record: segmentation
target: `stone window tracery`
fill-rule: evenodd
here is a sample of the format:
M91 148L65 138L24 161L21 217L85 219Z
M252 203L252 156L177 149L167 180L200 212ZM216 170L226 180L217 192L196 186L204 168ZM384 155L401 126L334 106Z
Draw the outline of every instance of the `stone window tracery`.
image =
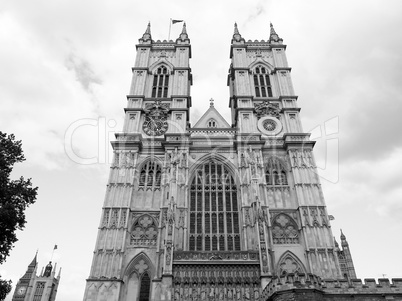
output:
M152 87L152 97L159 97L157 98L163 97L167 97L168 95L169 78L168 69L163 65L157 69L155 74L154 75Z
M142 166L139 177L139 188L153 189L160 188L161 182L161 177L162 173L160 165L153 161L148 161L147 163Z
M277 271L279 276L285 275L291 273L297 274L304 273L305 273L305 270L303 265L297 257L295 256L290 252L286 252L281 256L283 257L279 260L278 267L278 271Z
M280 161L275 158L270 158L266 163L266 175L265 173L266 180L266 184L269 185L279 186L282 185L288 185L287 174L284 166L282 165Z
M237 187L232 176L224 165L219 162L211 161L197 168L195 172L195 176L191 183L190 190L190 199L189 250L210 251L241 250L240 236L239 217L237 197Z
M131 235L130 244L134 245L147 246L156 246L157 234L158 226L150 215L144 214L137 219L134 223L132 228Z
M270 81L269 74L268 70L264 67L260 65L254 69L254 76L253 74L254 81L255 93L256 97L272 97L272 87Z
M299 233L297 225L292 218L285 214L282 213L275 216L273 220L272 226L272 230L273 240L274 244L299 244Z

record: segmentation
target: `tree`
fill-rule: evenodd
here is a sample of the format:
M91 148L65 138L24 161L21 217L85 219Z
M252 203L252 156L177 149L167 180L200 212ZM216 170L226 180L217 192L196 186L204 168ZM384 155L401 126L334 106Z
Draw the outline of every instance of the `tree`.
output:
M16 230L22 230L26 223L24 211L27 207L35 202L37 194L37 187L32 187L31 179L25 179L21 176L18 180L11 180L10 175L13 169L15 163L26 161L23 154L21 141L16 141L13 134L8 135L0 131L0 265L5 261L16 241L18 241L16 234ZM11 291L11 281L3 280L0 277L0 300L3 300L7 294Z

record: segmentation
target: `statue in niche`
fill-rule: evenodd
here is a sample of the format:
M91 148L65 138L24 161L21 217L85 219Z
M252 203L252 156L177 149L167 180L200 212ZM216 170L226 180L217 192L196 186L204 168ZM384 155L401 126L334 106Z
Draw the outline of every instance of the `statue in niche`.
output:
M196 283L193 284L192 295L192 300L194 301L198 301L198 288Z
M184 295L184 300L188 301L189 299L189 289L188 285L185 285L184 292L183 297Z
M187 156L186 153L183 152L182 156L181 167L186 167L187 163L186 165L187 160Z
M171 248L169 245L166 250L167 255L166 256L166 264L169 265L170 265L171 261Z
M179 301L180 299L180 288L178 287L176 287L174 294L174 299L175 301Z
M259 299L259 289L257 284L254 284L254 300L258 301Z
M227 297L228 301L232 301L233 297L233 291L231 285L229 285L227 289Z
M215 287L213 283L210 288L209 296L209 300L211 301L215 301Z
M207 297L207 290L204 284L203 284L201 288L200 299L203 301L208 299L206 299Z
M177 165L180 162L180 158L181 154L182 153L178 152L177 147L172 153L171 162L173 165Z
M245 167L246 165L244 153L242 153L240 159L240 165L241 167Z
M224 299L224 288L222 285L219 289L219 299L217 300L223 301Z
M245 288L244 296L244 300L250 300L251 298L250 292L250 288L248 287Z
M240 285L237 285L236 288L236 300L238 301L242 300L241 292L241 288Z

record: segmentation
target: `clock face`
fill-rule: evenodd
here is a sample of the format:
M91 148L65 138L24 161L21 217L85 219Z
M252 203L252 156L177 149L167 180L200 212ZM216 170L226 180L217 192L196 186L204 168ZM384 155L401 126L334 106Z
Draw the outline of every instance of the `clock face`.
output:
M160 136L164 134L167 130L168 128L168 124L166 120L146 117L146 118L143 124L143 129L146 134L150 136Z
M24 286L22 286L18 288L17 293L19 295L24 295L26 291L26 287Z

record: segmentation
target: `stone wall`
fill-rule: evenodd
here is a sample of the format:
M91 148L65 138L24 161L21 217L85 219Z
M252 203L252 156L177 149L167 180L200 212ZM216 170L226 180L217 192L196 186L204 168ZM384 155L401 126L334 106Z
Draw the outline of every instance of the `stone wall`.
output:
M268 301L297 300L312 300L319 301L330 300L334 301L359 300L371 301L372 300L402 300L402 278L394 278L391 283L388 279L378 279L378 283L373 279L365 279L364 282L360 279L352 279L348 281L347 279L322 279L312 274L289 274L282 277L274 277L268 285L264 289L262 293L261 300Z

